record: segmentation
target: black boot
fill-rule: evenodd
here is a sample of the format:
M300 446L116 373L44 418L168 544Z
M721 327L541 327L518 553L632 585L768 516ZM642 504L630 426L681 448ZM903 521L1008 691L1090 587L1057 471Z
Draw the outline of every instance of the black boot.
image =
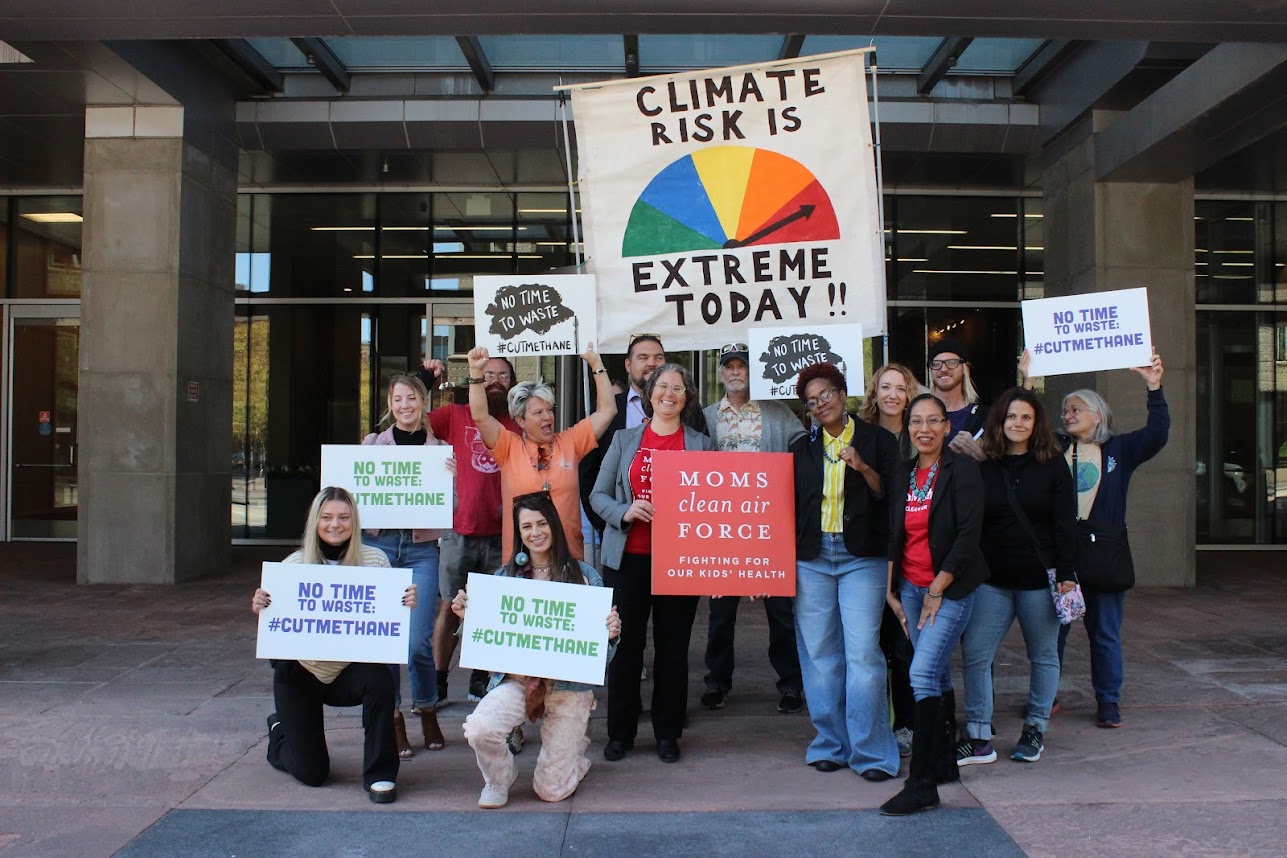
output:
M958 723L955 714L955 690L948 690L942 694L942 712L939 725L940 733L936 747L934 770L935 778L938 785L960 781L959 768L957 764Z
M909 776L902 791L881 806L881 815L894 816L908 815L935 807L940 803L934 776L935 753L940 733L941 697L933 697L915 701L912 752L909 764Z

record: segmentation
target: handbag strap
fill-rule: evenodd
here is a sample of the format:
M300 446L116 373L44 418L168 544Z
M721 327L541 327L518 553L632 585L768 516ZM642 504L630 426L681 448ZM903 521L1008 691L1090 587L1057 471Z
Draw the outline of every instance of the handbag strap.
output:
M1041 546L1029 519L1019 503L1012 483L1002 467L1002 474L1005 484L1009 503L1025 533L1032 543L1044 570L1053 568L1053 564L1047 561L1047 557Z

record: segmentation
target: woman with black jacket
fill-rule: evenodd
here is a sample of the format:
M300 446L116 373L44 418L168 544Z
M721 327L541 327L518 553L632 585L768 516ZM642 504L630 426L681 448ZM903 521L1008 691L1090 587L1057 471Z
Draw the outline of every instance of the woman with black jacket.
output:
M988 578L988 569L978 545L983 516L983 482L976 461L945 448L950 425L944 403L928 393L915 398L909 406L908 430L917 454L900 469L891 491L903 494L904 502L891 504L887 602L909 635L915 650L910 672L915 701L912 753L905 788L880 808L883 815L906 815L938 806L937 783L956 779L953 727L954 696L951 686L951 655L970 617L975 589Z
M1061 455L1060 446L1041 400L1022 388L1012 388L994 404L986 419L982 447L988 458L980 465L986 492L981 546L992 577L975 592L973 611L962 638L967 735L956 749L958 766L993 762L998 757L991 744L993 707L992 664L999 645L1017 616L1021 628L1030 665L1029 691L1023 730L1011 758L1020 762L1035 762L1040 758L1051 709L1058 688L1060 672L1057 646L1060 624L1053 605L1047 569L1053 569L1061 593L1074 588L1076 494L1070 470Z
M820 772L834 772L846 766L870 782L892 779L899 770L899 751L889 722L885 664L878 641L888 582L884 559L888 541L890 482L898 459L895 436L846 412L847 387L843 374L832 364L815 364L805 368L797 379L797 394L814 419L814 430L793 441L797 545L797 589L794 604L796 637L804 689L816 735L806 751L806 763Z

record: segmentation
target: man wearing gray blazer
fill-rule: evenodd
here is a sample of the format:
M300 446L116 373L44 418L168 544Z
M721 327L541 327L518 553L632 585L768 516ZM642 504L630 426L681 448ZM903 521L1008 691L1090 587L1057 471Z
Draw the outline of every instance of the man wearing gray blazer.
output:
M726 396L705 409L704 416L717 450L740 452L787 452L790 443L804 432L800 419L783 403L770 400L750 401L748 351L745 343L731 343L721 347L719 376ZM793 601L790 597L771 597L764 600L769 627L769 659L778 676L779 712L792 713L800 711L802 680L794 628ZM705 663L708 669L701 704L711 710L723 708L732 684L736 614L740 597L711 598Z

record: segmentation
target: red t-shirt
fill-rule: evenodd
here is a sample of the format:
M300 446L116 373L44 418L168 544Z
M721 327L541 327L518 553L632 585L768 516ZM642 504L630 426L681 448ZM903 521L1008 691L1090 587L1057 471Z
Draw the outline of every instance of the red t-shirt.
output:
M652 501L652 453L657 450L685 450L683 428L668 435L657 435L648 424L644 429L639 450L635 454L630 467L630 481L633 498L641 500ZM630 524L624 551L633 555L651 555L651 523L636 520Z
M471 416L468 405L448 404L432 410L428 416L434 436L452 445L456 463L455 490L456 494L452 529L465 536L496 536L502 532L500 467L482 442L480 431ZM516 432L521 431L508 414L494 415L504 427Z
M909 488L906 494L905 517L905 539L901 564L903 577L913 585L928 587L936 575L929 547L928 532L930 504L933 496L933 485L931 483L927 497L923 500L915 500ZM916 468L915 475L917 485L922 486L929 477L930 469Z

